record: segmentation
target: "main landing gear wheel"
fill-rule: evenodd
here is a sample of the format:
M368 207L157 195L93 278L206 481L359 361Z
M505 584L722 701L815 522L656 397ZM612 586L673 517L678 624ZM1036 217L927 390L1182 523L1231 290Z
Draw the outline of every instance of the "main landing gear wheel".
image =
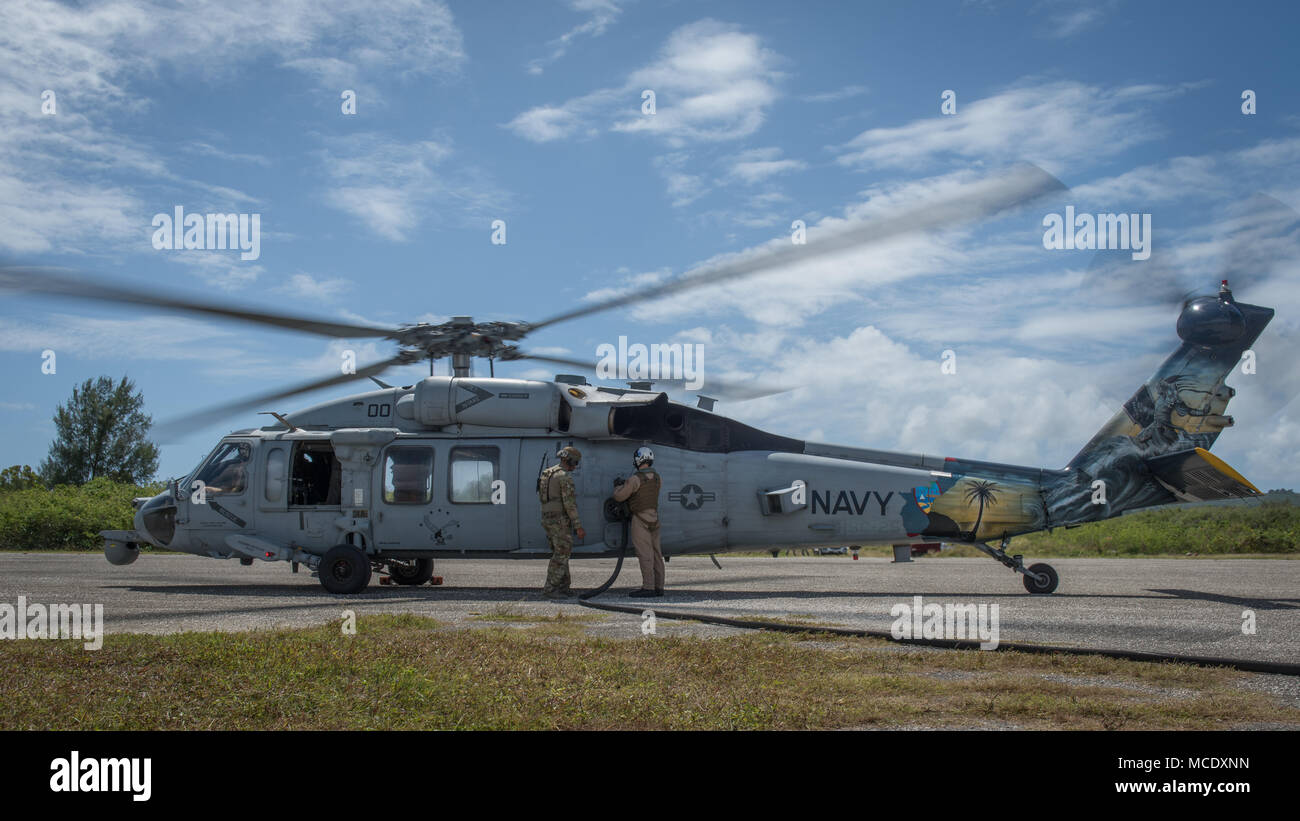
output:
M1028 567L1022 577L1025 588L1030 594L1049 594L1055 591L1059 583L1059 576L1052 566L1044 563L1037 563Z
M1027 591L1032 594L1049 594L1055 591L1059 583L1058 573L1049 565L1041 562L1025 568L1022 555L1011 555L1006 552L1011 540L1009 536L1003 536L999 547L993 547L983 542L974 542L973 546L990 556L1008 568L1022 574L1023 582Z
M341 544L329 549L321 560L318 570L320 582L327 591L338 594L355 594L364 589L371 579L371 567L370 560L363 551L353 545Z
M400 560L392 561L387 564L387 569L394 583L402 585L417 586L427 583L432 578L434 569L434 560L429 558L421 558L412 560Z

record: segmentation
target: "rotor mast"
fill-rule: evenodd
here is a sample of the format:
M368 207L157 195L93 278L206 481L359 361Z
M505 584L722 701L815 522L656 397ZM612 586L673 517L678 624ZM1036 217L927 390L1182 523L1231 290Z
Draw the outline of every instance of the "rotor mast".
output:
M471 376L471 354L467 352L453 352L451 358L452 373L453 377L463 378ZM464 329L464 333L472 333L475 325L471 316L457 316L452 318L450 323L453 328Z

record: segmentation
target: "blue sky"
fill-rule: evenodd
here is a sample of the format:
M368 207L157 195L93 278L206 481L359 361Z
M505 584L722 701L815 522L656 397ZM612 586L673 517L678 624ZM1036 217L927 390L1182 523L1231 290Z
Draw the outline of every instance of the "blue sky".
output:
M388 325L469 314L478 319L539 319L613 292L679 275L721 255L758 253L789 241L792 220L806 221L809 236L948 196L1016 161L1036 162L1070 187L1058 200L928 235L908 237L546 329L525 342L531 351L586 359L616 340L703 343L709 375L799 386L783 396L720 404L718 410L775 432L840 443L1061 467L1174 347L1175 309L1157 299L1157 280L1210 291L1247 238L1265 264L1234 280L1238 298L1279 310L1258 346L1259 373L1232 375L1236 425L1215 450L1262 487L1294 487L1300 409L1284 407L1300 386L1292 340L1300 310L1297 235L1240 219L1240 208L1259 192L1300 209L1300 76L1289 39L1298 13L1282 4L1098 2L730 3L583 0L517 3L359 2L188 2L181 8L137 2L52 3L12 0L0 7L0 255L11 261L69 267L94 278L277 310ZM156 421L337 371L343 348L365 363L391 356L389 342L340 341L131 309L5 295L0 310L0 464L39 463L53 435L52 412L85 377L128 374L138 382ZM1093 213L1151 213L1154 230L1149 268L1128 266L1137 285L1122 301L1087 285L1094 252L1043 249L1041 218L1068 205ZM242 261L237 251L156 251L151 219L174 210L261 215L261 257ZM161 474L186 472L225 431L264 420L246 413L163 446ZM549 378L555 369L514 362L497 374ZM285 411L348 391L337 389L265 409ZM342 90L356 91L356 115L341 113ZM507 222L506 245L490 242L495 219ZM57 352L57 373L41 373L44 349ZM385 378L405 385L423 372L416 366ZM655 115L642 114L642 90L656 91ZM940 373L943 351L956 352L957 373ZM956 92L956 114L940 113L943 91ZM1244 89L1256 92L1256 114L1241 113ZM44 90L55 91L56 114L41 113Z

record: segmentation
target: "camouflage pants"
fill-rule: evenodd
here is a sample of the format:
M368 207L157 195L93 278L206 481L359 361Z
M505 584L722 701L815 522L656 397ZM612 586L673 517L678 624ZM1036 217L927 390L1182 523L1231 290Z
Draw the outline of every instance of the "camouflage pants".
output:
M542 525L547 537L552 553L548 567L543 593L569 590L571 582L569 568L569 561L573 544L573 528L567 516L560 514L542 514Z

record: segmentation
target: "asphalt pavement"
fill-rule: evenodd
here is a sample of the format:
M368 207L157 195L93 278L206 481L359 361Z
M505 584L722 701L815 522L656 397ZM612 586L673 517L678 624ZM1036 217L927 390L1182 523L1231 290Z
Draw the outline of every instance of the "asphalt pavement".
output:
M883 558L815 557L721 557L719 571L706 556L678 556L667 567L668 595L661 599L632 599L625 595L640 584L635 560L626 561L619 581L597 601L665 611L687 611L734 618L788 619L831 626L888 631L896 618L890 610L921 595L923 604L997 605L1000 641L1131 650L1300 663L1300 561L1252 559L1052 559L1062 579L1058 591L1050 596L1029 596L1014 573L987 559L927 558L899 565ZM593 614L574 603L546 601L538 595L546 564L535 560L439 560L435 572L444 578L442 586L380 586L378 573L368 590L352 597L327 594L306 569L293 575L286 563L259 563L245 567L235 561L176 555L144 555L131 566L111 566L98 554L0 554L0 602L77 603L103 603L106 632L235 631L325 623L344 613L418 613L451 624L473 625L567 612ZM611 574L613 559L573 561L574 588L595 588ZM640 615L602 614L591 629L605 635L641 635ZM726 635L734 629L659 619L660 633Z

